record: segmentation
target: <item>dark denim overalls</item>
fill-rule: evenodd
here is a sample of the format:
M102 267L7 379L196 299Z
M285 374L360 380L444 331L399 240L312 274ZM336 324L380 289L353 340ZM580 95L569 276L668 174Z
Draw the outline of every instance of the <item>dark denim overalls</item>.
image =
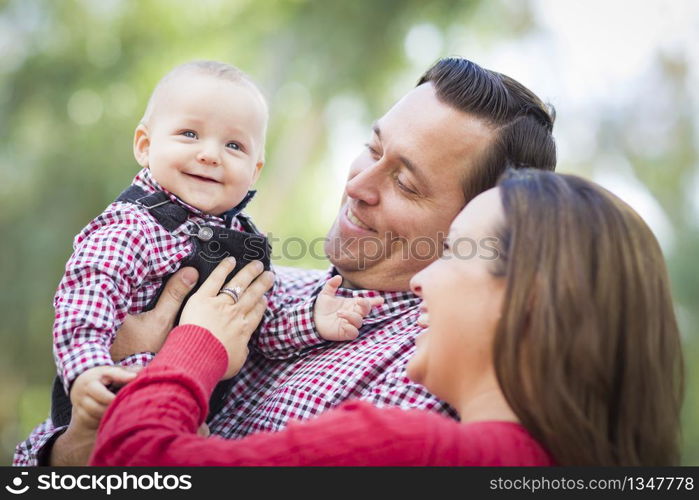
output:
M194 247L193 252L181 262L181 267L192 266L198 270L199 276L196 285L186 298L195 292L210 274L220 261L229 256L236 257L235 269L231 272L226 281L251 261L260 260L264 265L265 270L269 270L271 249L267 238L263 236L246 216L240 216L238 220L246 228L244 232L212 226L203 225L195 227L196 234L190 234ZM165 192L159 191L149 195L139 187L131 185L116 200L142 205L166 229L171 232L187 221L189 213L184 207L173 202ZM54 426L68 425L71 417L72 405L64 390L60 379L56 376L52 390L51 418ZM209 402L210 409L207 421L223 407L232 379L218 383ZM231 219L239 214L256 193L250 190L245 198L235 207L222 215L227 227L230 226ZM164 279L159 290L143 311L152 310L171 275ZM176 316L175 325L179 322L184 303Z

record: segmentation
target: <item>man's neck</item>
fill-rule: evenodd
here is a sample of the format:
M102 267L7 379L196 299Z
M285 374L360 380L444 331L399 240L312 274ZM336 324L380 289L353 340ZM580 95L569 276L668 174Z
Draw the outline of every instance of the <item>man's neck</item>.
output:
M364 287L361 287L352 281L348 279L341 273L340 274L343 278L342 284L340 285L344 288L351 289L364 289Z
M410 277L390 276L385 276L379 272L372 272L371 270L353 271L346 271L336 268L338 272L343 278L342 287L345 288L363 290L375 290L385 292L406 292L410 291Z

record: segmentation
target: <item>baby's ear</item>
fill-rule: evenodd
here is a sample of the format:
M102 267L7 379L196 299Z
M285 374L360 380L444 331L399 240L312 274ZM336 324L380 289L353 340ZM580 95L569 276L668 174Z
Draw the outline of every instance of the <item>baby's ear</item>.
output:
M251 185L255 183L258 179L262 170L264 165L264 161L258 161L255 166L255 171L252 178Z
M144 168L148 167L149 150L150 142L149 133L147 127L142 123L135 128L133 147L134 156L137 162Z

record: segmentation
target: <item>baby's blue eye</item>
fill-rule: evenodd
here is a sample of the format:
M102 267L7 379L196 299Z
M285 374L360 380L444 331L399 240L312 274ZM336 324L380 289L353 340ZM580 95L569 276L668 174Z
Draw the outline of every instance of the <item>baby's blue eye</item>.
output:
M226 147L236 150L241 150L241 146L238 143L234 142L230 142L226 144Z
M189 138L196 139L197 137L196 133L194 131L188 130L183 132L182 131L182 135Z

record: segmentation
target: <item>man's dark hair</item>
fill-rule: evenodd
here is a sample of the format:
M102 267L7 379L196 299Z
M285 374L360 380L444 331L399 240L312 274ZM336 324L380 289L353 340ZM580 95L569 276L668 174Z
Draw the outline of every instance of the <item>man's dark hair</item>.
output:
M547 106L531 91L510 77L484 68L464 58L443 58L426 71L420 79L417 86L430 81L434 87L439 100L450 106L480 119L493 130L494 135L491 144L476 163L473 170L469 169L462 182L466 203L482 192L496 185L498 179L508 166L516 168L534 168L554 171L556 163L556 148L552 134L555 112L552 106Z

